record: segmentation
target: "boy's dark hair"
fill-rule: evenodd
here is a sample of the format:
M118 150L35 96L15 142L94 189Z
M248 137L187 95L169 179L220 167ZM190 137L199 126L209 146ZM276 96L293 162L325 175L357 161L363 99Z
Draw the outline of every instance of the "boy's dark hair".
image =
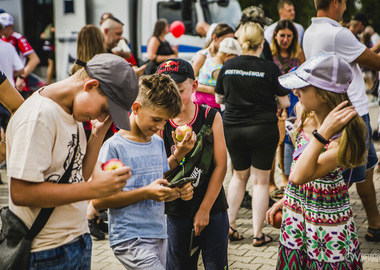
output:
M139 93L136 100L137 101L141 102L142 105L152 109L164 109L169 113L169 117L172 118L176 117L180 112L182 107L182 103L179 91L177 86L175 82L168 75L162 74L154 74L140 77L139 86Z
M316 10L327 10L329 7L332 1L333 0L314 0L314 2ZM342 2L342 0L337 0L340 2Z

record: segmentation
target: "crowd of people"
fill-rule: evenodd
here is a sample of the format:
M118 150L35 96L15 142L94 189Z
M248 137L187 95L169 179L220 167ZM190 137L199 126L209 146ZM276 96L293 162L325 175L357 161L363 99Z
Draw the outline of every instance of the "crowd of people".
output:
M200 23L196 28L199 34L207 38L204 48L195 54L191 62L178 57L178 47L170 45L165 36L170 32L167 19L158 19L147 46L148 62L139 66L123 34L123 22L108 12L102 14L99 26L84 25L77 37L77 58L65 80L53 82L52 38L55 26L49 24L42 35L49 57L48 83L36 91L30 90L28 78L39 62L38 56L23 36L13 31L13 17L7 13L0 14L0 100L5 108L0 108L1 128L0 159L5 159L10 186L9 209L29 228L34 225L41 208L53 208L48 221L32 240L29 269L91 269L91 236L102 240L108 232L111 247L116 257L126 269L197 269L198 259L201 253L205 269L228 269L228 242L244 240L237 225L238 211L244 200L252 212L253 247L260 247L273 241L272 237L263 233L264 224L274 224L276 212L282 211L277 269L363 269L357 231L347 189L355 184L368 219L366 241L380 242L380 217L373 180L374 169L379 163L373 143L366 91L372 84L380 68L380 40L363 14L357 14L346 27L341 23L347 0L314 0L317 13L306 30L295 22L295 9L291 0L281 0L278 5L279 21L273 23L258 6L244 8L239 25ZM231 161L232 176L225 193L223 183L226 175L228 157ZM192 127L180 140L176 133L178 127ZM281 174L280 187L276 186L274 175L278 163ZM252 190L247 191L248 180L252 182Z

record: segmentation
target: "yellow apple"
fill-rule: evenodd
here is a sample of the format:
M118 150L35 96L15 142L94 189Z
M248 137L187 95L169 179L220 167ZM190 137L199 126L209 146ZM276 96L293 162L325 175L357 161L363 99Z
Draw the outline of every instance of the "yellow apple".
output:
M192 127L190 125L186 124L187 125L180 126L176 128L175 133L175 137L178 141L182 141L184 138L187 132L193 133L192 132Z

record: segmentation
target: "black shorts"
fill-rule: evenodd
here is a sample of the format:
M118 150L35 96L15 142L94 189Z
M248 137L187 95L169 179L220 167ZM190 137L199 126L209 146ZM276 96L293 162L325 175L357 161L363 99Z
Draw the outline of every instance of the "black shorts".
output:
M273 160L279 139L279 133L277 123L271 123L269 124L260 124L246 127L238 126L225 126L224 130L227 148L229 152L233 166L235 170L245 170L252 166L258 169L265 170L271 170Z

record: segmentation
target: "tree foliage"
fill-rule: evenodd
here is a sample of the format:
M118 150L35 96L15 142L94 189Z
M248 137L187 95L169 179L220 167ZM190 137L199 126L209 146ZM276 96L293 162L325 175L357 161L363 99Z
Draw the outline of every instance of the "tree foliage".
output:
M379 14L380 10L380 1L378 0L362 0L361 3L362 7L360 11L360 12L365 14L368 19L369 23L369 24L373 26L376 32L380 33L380 18Z
M295 8L296 13L296 17L295 21L300 24L307 28L311 22L311 18L316 16L316 10L314 6L314 0L292 0ZM278 0L239 0L242 9L252 5L261 7L264 11L266 16L274 20L272 21L277 21L279 18L277 7ZM344 15L344 21L350 20L351 16L357 12L354 1L352 0L347 0L347 9ZM373 8L373 4L371 10L373 14L380 10L380 0L364 0L361 2L371 2L376 3L378 8ZM365 6L363 3L363 8ZM380 20L380 16L378 19Z

